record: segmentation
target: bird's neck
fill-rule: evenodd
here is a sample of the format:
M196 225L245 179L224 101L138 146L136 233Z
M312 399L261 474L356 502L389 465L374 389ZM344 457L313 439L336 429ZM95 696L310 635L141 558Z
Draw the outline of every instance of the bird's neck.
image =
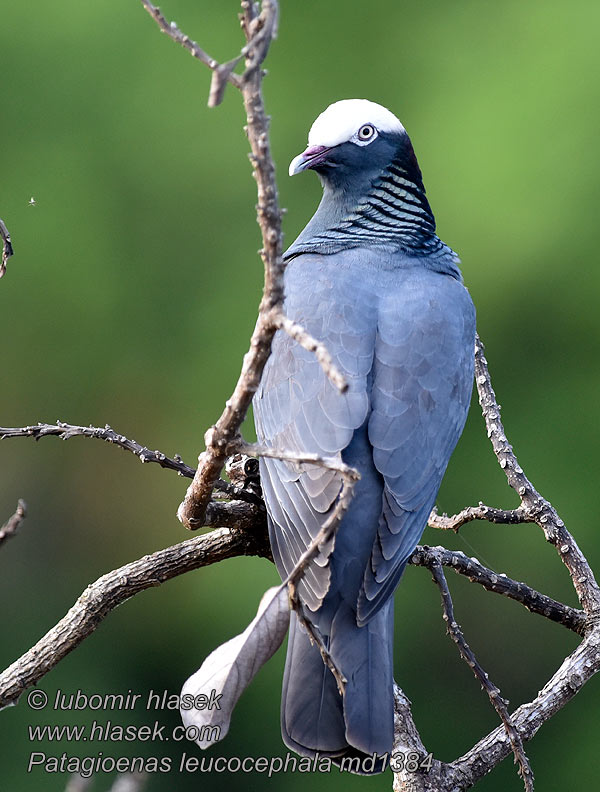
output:
M368 180L359 192L330 186L325 179L323 197L316 213L300 235L286 253L286 259L305 252L331 253L362 246L384 246L403 252L412 257L435 256L456 263L458 257L437 237L435 222L420 176L416 177L407 170L400 161L394 160L383 172Z

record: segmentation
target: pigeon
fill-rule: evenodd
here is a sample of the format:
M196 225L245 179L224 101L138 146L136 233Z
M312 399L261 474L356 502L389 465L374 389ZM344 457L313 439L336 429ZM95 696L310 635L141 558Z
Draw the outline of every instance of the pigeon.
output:
M393 594L426 525L448 463L465 423L473 389L475 310L460 273L458 256L439 237L410 138L398 118L384 106L360 98L335 102L311 126L306 150L291 161L289 175L313 169L322 183L323 196L315 214L284 255L285 313L325 346L349 386L344 394L332 384L315 356L279 329L252 405L259 443L279 451L337 458L361 473L351 502L332 540L309 565L297 589L301 610L346 681L341 694L334 676L293 611L291 617L281 703L281 725L284 744L301 755L372 762L364 772L380 772L393 746ZM339 473L326 467L261 457L260 470L273 558L284 580L334 509L343 483Z

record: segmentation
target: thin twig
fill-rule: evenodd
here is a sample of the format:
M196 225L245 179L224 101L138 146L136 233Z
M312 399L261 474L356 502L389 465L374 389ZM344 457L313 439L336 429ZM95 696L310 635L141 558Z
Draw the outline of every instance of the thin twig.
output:
M218 106L223 100L227 84L230 80L237 86L236 80L231 80L232 77L238 79L238 76L234 74L234 70L241 60L243 56L239 55L227 63L219 64L213 71L209 93L208 106L212 108Z
M253 0L242 0L241 4L243 11L241 18L242 25L248 44L242 49L242 53L246 58L245 70L242 76L242 81L248 81L253 78L267 55L271 41L277 37L278 29L278 4L269 0L263 0L260 15L258 11L258 3Z
M315 453L309 452L294 452L283 449L271 448L257 444L240 443L239 447L242 452L252 457L262 457L278 459L290 463L298 465L312 465L334 471L338 473L347 480L355 482L359 480L360 475L356 469L344 463L340 457L334 456L325 457Z
M137 456L142 463L155 463L163 468L175 471L182 477L193 478L195 470L184 463L178 454L171 458L157 450L153 451L111 428L107 423L104 428L99 427L72 425L58 420L56 424L41 423L23 427L0 427L0 440L18 437L30 437L36 440L49 436L56 436L63 440L78 436L99 439L116 446ZM245 500L256 505L262 506L262 499L254 493L218 478L213 487L220 493L234 499Z
M199 60L214 71L220 68L220 64L215 59L210 56L194 41L193 41L179 29L175 22L168 22L158 7L154 6L149 0L141 0L143 6L154 19L163 33L164 33L187 50L193 57ZM231 70L224 78L237 88L241 88L241 78Z
M455 619L452 600L443 568L439 563L432 563L429 568L434 581L440 590L442 599L443 617L447 624L448 633L457 646L461 656L470 668L488 695L489 699L503 723L512 747L516 762L519 767L519 774L523 777L525 792L533 792L533 775L529 761L525 753L521 738L514 725L508 712L507 701L501 696L500 691L489 679L489 677L477 660L473 652L466 642L461 629Z
M0 219L0 237L2 240L2 253L0 259L0 278L2 278L6 271L7 259L12 256L14 253L9 232L4 222Z
M295 322L288 317L280 310L274 310L271 314L271 320L275 326L285 332L306 350L314 354L317 360L320 364L325 374L335 387L342 393L346 392L348 388L348 383L333 361L331 356L325 345L314 338L299 324Z
M261 375L271 350L271 344L276 328L270 320L270 312L281 307L283 299L283 275L281 213L269 138L269 119L266 115L262 93L263 62L277 28L278 8L276 0L263 0L260 15L254 3L244 0L242 4L242 26L247 43L243 51L246 69L241 80L241 89L247 120L246 130L251 149L250 157L258 191L257 220L261 230L263 245L261 252L265 273L264 290L257 321L236 387L217 423L205 433L206 450L200 454L198 468L178 512L179 519L189 529L201 528L214 485L218 479L228 454L233 450L239 431L260 381Z
M16 535L16 533L26 516L27 509L26 504L22 499L19 499L16 511L7 521L0 530L0 546L8 539Z
M457 533L461 526L475 520L484 520L496 524L517 524L535 521L522 506L512 510L503 510L490 507L481 502L475 507L466 507L456 514L450 517L446 514L439 515L436 507L432 511L428 520L428 526L434 528L442 530L451 530Z

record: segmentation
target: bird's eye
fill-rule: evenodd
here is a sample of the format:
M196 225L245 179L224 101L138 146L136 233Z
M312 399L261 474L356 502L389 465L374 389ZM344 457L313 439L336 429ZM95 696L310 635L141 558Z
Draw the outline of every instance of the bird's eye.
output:
M374 136L375 132L375 127L370 124L365 124L359 129L358 134L358 138L362 141L366 141L370 139Z

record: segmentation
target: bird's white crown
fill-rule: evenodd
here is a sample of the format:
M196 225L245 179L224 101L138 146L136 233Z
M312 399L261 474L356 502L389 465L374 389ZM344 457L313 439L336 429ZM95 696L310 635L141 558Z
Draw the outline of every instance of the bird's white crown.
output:
M349 99L339 101L332 104L317 117L310 130L308 138L309 146L325 146L329 148L348 141L364 124L372 124L380 132L390 132L401 133L405 130L398 118L386 108L376 103L363 99Z

